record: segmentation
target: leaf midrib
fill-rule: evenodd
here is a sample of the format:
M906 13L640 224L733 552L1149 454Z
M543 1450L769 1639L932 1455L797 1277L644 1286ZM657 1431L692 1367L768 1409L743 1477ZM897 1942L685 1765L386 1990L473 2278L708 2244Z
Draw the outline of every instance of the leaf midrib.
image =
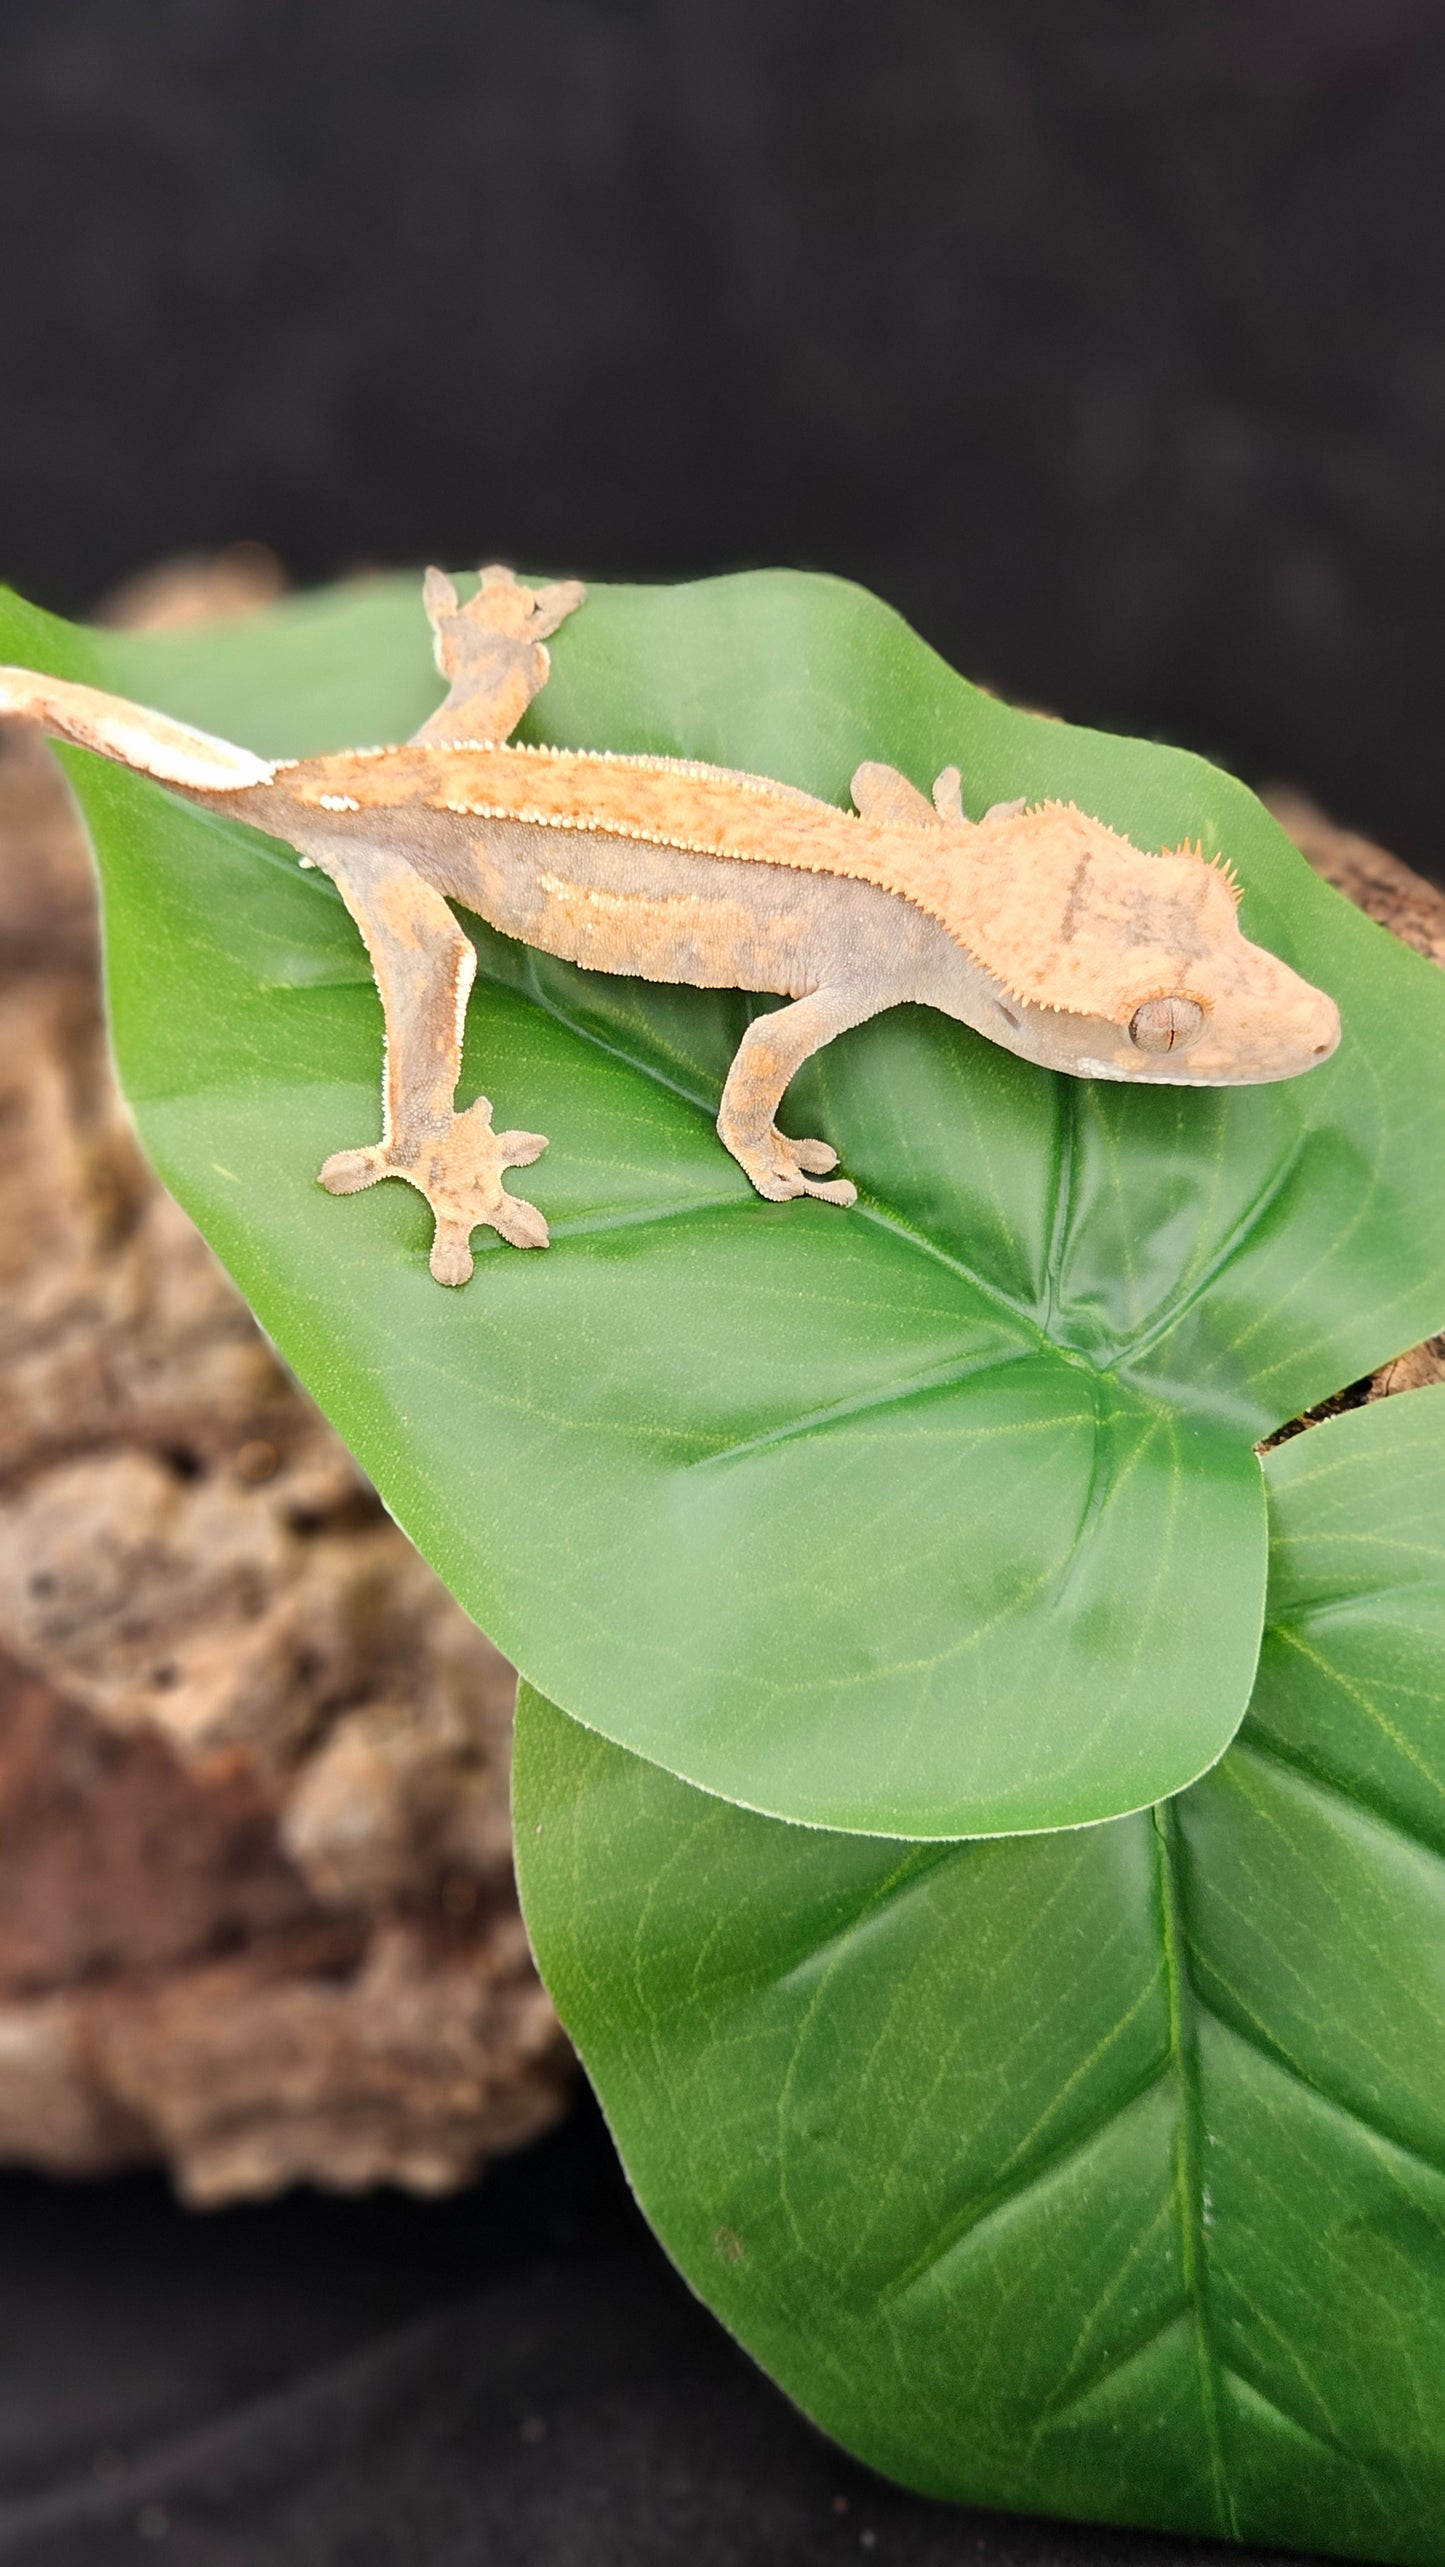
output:
M1152 1814L1157 1852L1162 1949L1169 2014L1170 2054L1179 2089L1180 2108L1174 2155L1174 2194L1180 2239L1182 2274L1194 2322L1200 2409L1219 2531L1234 2540L1242 2535L1229 2481L1222 2431L1222 2362L1213 2329L1203 2208L1204 2115L1198 2063L1198 2006L1189 1969L1185 1892L1176 1806L1168 1802L1157 1804Z

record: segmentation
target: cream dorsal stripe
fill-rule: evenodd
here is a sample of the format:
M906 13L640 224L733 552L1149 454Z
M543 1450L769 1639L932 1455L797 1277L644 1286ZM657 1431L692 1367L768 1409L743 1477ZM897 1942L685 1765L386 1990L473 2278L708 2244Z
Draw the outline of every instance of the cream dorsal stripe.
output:
M1237 892L1226 873L1190 849L1153 857L1150 868L1178 926L1168 942L1150 946L1120 934L1136 884L1140 850L1071 803L1050 801L969 823L923 826L866 820L783 784L681 760L481 743L340 753L278 772L278 778L305 804L389 807L415 801L465 817L617 837L726 861L758 862L871 883L929 914L1011 994L1030 1003L1092 1015L1128 1012L1138 1003L1141 968L1169 988L1209 934L1210 919L1233 913ZM1117 870L1117 910L1109 897Z

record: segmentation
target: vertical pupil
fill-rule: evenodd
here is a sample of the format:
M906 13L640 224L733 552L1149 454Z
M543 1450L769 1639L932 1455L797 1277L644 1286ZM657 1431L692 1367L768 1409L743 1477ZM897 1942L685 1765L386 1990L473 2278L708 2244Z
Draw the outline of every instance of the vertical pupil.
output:
M1130 1020L1129 1033L1137 1047L1154 1052L1167 1052L1193 1039L1202 1021L1202 1011L1196 1002L1176 995L1143 1002Z

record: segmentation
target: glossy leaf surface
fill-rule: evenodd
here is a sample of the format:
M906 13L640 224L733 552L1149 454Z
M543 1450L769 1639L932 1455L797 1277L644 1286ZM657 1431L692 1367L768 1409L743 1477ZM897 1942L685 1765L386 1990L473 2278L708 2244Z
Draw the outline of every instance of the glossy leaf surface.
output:
M1268 1627L1257 1690L1241 1735L1213 1774L1169 1806L1073 1834L929 1848L788 1828L702 1795L523 1696L514 1813L526 1913L544 1973L601 2095L642 2205L694 2286L809 2414L866 2460L917 2487L955 2499L1432 2566L1445 2556L1445 1389L1355 1412L1287 1444L1269 1459L1274 1532Z
M902 1009L840 1040L794 1085L791 1128L831 1137L863 1191L859 1209L761 1203L714 1137L711 1118L751 1000L582 973L476 929L481 962L462 1089L552 1143L527 1185L554 1225L545 1256L491 1247L460 1294L430 1282L426 1207L400 1184L338 1203L314 1183L324 1156L377 1133L381 1017L358 939L330 887L275 844L77 753L68 760L103 864L114 1040L148 1150L424 1552L533 1681L577 1717L712 1791L798 1820L924 1836L1054 1827L1122 1812L1185 1784L1219 1755L1249 1696L1262 1613L1265 1537L1255 1438L1445 1320L1445 1196L1428 1174L1445 1108L1445 983L1324 888L1246 791L1196 759L1008 711L955 676L883 606L838 582L762 573L678 590L600 590L560 633L533 728L560 742L687 752L780 775L842 801L860 757L889 757L922 782L956 760L972 811L1006 795L1069 795L1153 848L1193 837L1231 854L1246 882L1245 926L1340 998L1347 1034L1339 1057L1304 1080L1255 1090L1138 1092L1048 1076L923 1009ZM273 754L406 735L439 694L414 583L379 582L204 631L149 637L74 633L12 603L0 613L0 656L95 679Z

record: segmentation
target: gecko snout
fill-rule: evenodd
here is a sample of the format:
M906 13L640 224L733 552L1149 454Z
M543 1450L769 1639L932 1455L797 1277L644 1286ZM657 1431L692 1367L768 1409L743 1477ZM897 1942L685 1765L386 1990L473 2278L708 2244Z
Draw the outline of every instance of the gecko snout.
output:
M1336 1051L1341 1038L1341 1018L1335 1000L1264 949L1252 948L1238 985L1221 999L1198 1051L1198 1069L1204 1070L1209 1055L1209 1074L1230 1082L1263 1083L1294 1077L1320 1065Z

